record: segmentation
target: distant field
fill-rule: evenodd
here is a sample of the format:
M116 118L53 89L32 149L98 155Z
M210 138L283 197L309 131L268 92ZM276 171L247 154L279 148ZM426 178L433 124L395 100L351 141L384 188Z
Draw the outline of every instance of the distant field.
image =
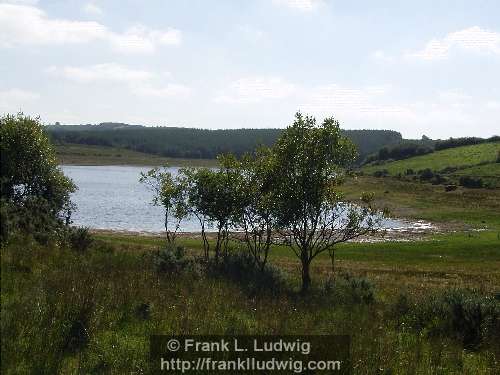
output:
M62 145L56 145L56 151L58 160L60 164L73 165L135 165L158 166L167 164L171 166L212 166L216 165L216 160L206 159L188 159L166 158L150 154L138 152L121 148L73 144L66 144Z
M491 164L480 165L458 170L455 172L453 172L453 175L461 176L464 175L481 177L486 178L500 178L500 163L489 163Z
M428 168L434 171L438 171L448 167L459 167L474 166L480 163L487 162L494 162L500 149L500 142L494 142L448 149L429 154L383 164L364 167L363 171L370 174L376 171L386 169L392 176L400 173L404 174L406 170L412 169L416 172ZM490 173L491 166L486 165L481 168L472 170L473 173ZM498 172L498 166L493 168L496 175Z
M500 229L500 189L469 189L461 187L454 191L446 192L443 185L433 185L429 183L424 183L400 180L396 178L378 178L367 176L361 176L354 180L349 180L341 189L352 199L361 196L362 192L374 192L377 206L390 208L391 216L407 218L423 219L449 226L467 227L469 225L476 227L487 227L491 229Z

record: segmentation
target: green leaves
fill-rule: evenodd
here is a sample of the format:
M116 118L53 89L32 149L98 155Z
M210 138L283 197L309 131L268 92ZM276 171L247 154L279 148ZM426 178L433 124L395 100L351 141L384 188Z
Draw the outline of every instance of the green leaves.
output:
M54 234L63 225L69 223L73 205L70 200L70 195L76 188L71 179L67 178L58 167L54 150L48 139L38 118L33 118L20 114L0 117L0 147L1 161L0 188L4 216L2 214L2 239L8 237L11 232L18 231L27 232L33 235L40 241L44 241Z

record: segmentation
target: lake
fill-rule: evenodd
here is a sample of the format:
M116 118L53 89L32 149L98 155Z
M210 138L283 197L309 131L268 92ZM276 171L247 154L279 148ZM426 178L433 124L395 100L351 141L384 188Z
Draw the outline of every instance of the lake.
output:
M95 229L121 230L147 232L160 232L164 230L164 216L162 208L151 205L152 192L139 182L140 173L148 170L148 167L123 166L81 166L65 165L61 167L64 173L74 181L79 188L72 196L72 201L77 205L77 209L72 218L74 225L85 226ZM182 222L181 231L191 232L200 231L199 223L194 217ZM386 228L407 228L412 224L387 218L382 225ZM178 168L169 168L173 174L177 174Z

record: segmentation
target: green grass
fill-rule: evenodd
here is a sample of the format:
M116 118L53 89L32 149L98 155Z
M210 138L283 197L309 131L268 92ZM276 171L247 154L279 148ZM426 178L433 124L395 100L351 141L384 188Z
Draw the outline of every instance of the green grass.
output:
M384 164L362 167L363 172L370 174L378 170L386 169L391 175L404 174L408 169L412 169L416 172L428 168L437 171L441 170L447 167L459 167L472 166L486 162L494 162L500 149L500 142L493 142L476 145L466 146L437 151L430 154L414 157L407 159L385 163Z
M479 165L470 167L458 170L452 173L452 175L462 176L466 175L467 176L471 176L485 178L500 178L500 163L489 163L491 164Z
M500 228L500 189L468 189L460 187L456 190L451 192L446 192L443 185L433 185L428 183L412 182L395 178L377 178L366 176L362 176L353 180L349 180L342 188L349 198L353 199L361 196L362 192L373 192L375 196L375 203L381 207L388 207L392 216L404 218L424 219L435 222L448 229L463 229L469 226L496 229Z
M218 161L209 159L189 159L167 158L145 153L119 148L100 146L73 144L65 144L61 145L55 145L58 160L59 164L82 165L122 165L159 166L163 165L178 166L215 166Z
M500 287L500 231L473 231L448 234L429 235L422 241L360 243L354 242L339 245L336 251L336 259L338 271L352 272L378 280L380 291L388 296L396 295L403 284L407 288L414 288L413 293L418 292L421 284L426 283L436 289L469 286L495 293ZM154 250L164 246L165 240L158 236L136 236L128 234L109 233L96 234L96 237L104 242L130 249ZM284 246L274 246L270 254L270 259L292 273L299 267L299 263L292 251ZM317 258L313 265L318 276L325 277L331 269L330 257L325 253ZM190 237L180 237L178 243L198 254L202 251L202 245L199 239ZM294 282L300 284L298 278Z
M472 238L463 235L441 236L423 243L347 244L338 250L338 272L348 272L360 276L367 276L375 283L376 301L370 304L352 300L343 294L326 295L320 288L326 277L329 259L322 257L314 264L315 288L309 297L301 297L292 291L276 295L262 294L250 295L240 286L223 278L188 273L174 274L155 272L151 248L137 245L137 237L121 235L100 235L100 241L89 252L81 254L55 246L40 246L27 239L20 239L2 247L1 276L2 374L146 373L148 369L148 336L154 334L347 334L352 337L351 353L357 374L387 373L396 374L494 374L498 369L498 355L490 342L476 351L463 351L461 343L452 336L433 336L401 324L403 316L398 310L397 295L404 291L416 303L437 290L436 284L445 289L458 274L463 276L462 282L455 284L465 287L484 286L479 293L488 293L490 284L487 280L494 273L498 277L499 250L494 233L482 233ZM280 247L270 262L285 270L292 288L297 284L297 270L291 254ZM159 239L141 237L139 243L153 247L159 244ZM137 312L141 305L147 305L150 313L145 317ZM190 240L184 240L196 252L200 241ZM481 269L476 267L482 260L486 266ZM448 266L438 274L444 263ZM449 257L444 262L439 256Z

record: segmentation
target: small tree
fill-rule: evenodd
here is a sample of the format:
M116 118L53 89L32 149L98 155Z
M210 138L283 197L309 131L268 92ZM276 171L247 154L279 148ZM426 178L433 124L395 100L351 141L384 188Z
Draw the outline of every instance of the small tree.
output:
M276 228L276 216L273 209L273 186L274 172L272 168L273 159L273 155L270 149L266 148L259 148L254 155L246 155L242 160L239 166L241 173L243 183L239 194L241 206L238 212L237 220L238 226L242 228L244 232L243 239L250 254L256 265L262 272L266 265L270 249L273 242L273 233Z
M241 204L241 197L238 195L241 190L240 186L242 182L241 177L237 170L235 158L229 155L219 157L220 167L215 170L206 168L192 169L194 168L183 169L181 172L183 176L187 190L188 202L190 212L197 217L201 225L205 256L208 260L210 246L206 234L206 227L212 224L216 226L217 234L214 251L217 263L222 252L227 252L230 228L233 224L236 213Z
M165 209L164 218L164 224L167 242L170 245L174 245L177 234L180 228L181 221L188 215L188 210L185 186L182 179L173 177L166 166L162 168L154 168L145 173L141 172L140 182L146 184L150 190L154 192L152 203L157 206L161 206Z
M2 237L6 236L11 229L21 229L46 234L51 230L70 221L69 217L73 206L70 200L70 195L76 188L72 181L64 175L57 165L56 154L38 118L32 118L21 113L17 115L7 115L0 118L0 149L1 161L0 186L2 205Z
M332 256L336 245L374 230L381 217L371 206L369 196L363 196L357 204L347 202L338 190L346 175L345 170L355 159L356 154L354 144L342 135L337 121L332 118L326 118L319 127L314 118L297 113L294 123L286 129L274 147L275 158L273 167L275 178L273 185L273 196L274 208L278 219L279 231L284 243L290 247L301 262L302 276L302 292L307 292L311 284L310 267L312 260L323 252L330 252Z

